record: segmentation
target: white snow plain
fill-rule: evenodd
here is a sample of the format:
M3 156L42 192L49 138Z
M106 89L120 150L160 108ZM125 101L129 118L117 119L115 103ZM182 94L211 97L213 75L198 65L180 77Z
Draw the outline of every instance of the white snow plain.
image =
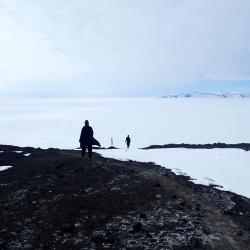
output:
M43 147L74 148L79 146L78 141L81 129L84 124L84 120L88 119L95 132L95 136L103 146L110 146L111 137L113 137L115 147L124 147L125 137L129 134L132 140L132 146L137 148L147 146L151 144L182 143L206 143L223 142L227 143L250 142L249 124L250 120L250 98L232 99L205 99L179 98L175 99L153 98L87 98L83 99L48 99L26 100L0 100L0 132L1 144L7 144L25 146Z
M231 143L250 142L249 126L250 122L250 98L228 99L215 98L211 99L187 98L168 99L160 98L87 98L83 99L58 99L0 100L0 132L1 144L40 147L45 148L52 147L73 149L79 146L78 141L81 129L84 124L84 120L88 119L95 132L95 136L105 148L109 146L112 136L115 147L123 148L125 143L125 137L129 134L132 140L130 150L97 151L109 156L111 153L113 158L130 159L155 162L172 169L176 172L185 172L197 182L206 183L211 179L228 190L250 197L250 185L248 179L250 175L250 162L249 157L250 153L238 149L208 150L179 149L157 150L138 150L136 149L154 144L183 143L211 143L218 142Z
M193 182L198 184L223 186L221 189L234 192L250 198L250 186L249 182L250 172L250 152L237 149L183 149L154 149L150 150L130 149L102 150L101 153L104 157L115 158L121 160L132 160L146 162L153 162L157 164L170 169L178 175L187 175L191 177Z

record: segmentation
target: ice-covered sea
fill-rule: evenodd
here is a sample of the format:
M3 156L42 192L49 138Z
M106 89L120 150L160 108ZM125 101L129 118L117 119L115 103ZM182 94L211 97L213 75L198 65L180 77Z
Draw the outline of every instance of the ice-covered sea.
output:
M181 99L141 98L87 98L83 99L58 99L14 100L0 100L0 144L41 147L75 148L79 146L78 142L80 131L85 119L89 120L94 130L95 136L103 146L110 146L111 136L115 146L122 149L101 151L104 156L113 157L120 159L130 159L144 161L152 161L169 168L178 173L185 173L191 176L198 183L209 183L221 185L226 189L250 197L250 153L237 149L204 150L184 149L166 149L145 151L138 148L147 146L151 144L182 143L206 143L223 142L227 143L250 142L250 98L208 99L192 99L185 98ZM125 149L125 137L129 134L132 140L130 151Z

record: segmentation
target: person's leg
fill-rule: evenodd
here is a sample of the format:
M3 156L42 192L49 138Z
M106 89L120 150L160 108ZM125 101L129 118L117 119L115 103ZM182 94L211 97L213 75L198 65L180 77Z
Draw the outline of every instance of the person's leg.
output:
M88 145L88 153L90 159L92 156L92 145Z
M82 157L86 156L85 155L86 149L87 148L86 145L82 145Z

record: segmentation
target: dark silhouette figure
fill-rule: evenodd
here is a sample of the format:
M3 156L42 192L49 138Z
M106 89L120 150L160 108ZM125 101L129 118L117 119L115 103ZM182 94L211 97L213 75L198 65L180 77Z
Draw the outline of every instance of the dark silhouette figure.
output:
M131 147L130 146L130 144L131 140L129 135L128 135L125 140L126 144L127 144L127 148Z
M82 128L80 138L79 140L81 148L82 148L82 156L84 157L86 149L88 148L88 155L90 159L92 157L92 153L93 137L93 131L92 127L89 126L89 122L87 119L85 122L85 126Z

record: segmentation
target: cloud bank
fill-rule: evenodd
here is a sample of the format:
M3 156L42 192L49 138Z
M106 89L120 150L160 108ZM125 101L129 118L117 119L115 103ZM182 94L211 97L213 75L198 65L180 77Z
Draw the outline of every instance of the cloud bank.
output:
M239 82L244 82L250 90L250 42L249 14L250 4L249 0L178 0L135 0L76 0L72 1L66 0L26 0L22 1L14 0L0 0L0 95L29 96L138 96L160 95L170 91L176 91L197 86L200 88L207 81L227 87L227 82L235 83L236 89Z

